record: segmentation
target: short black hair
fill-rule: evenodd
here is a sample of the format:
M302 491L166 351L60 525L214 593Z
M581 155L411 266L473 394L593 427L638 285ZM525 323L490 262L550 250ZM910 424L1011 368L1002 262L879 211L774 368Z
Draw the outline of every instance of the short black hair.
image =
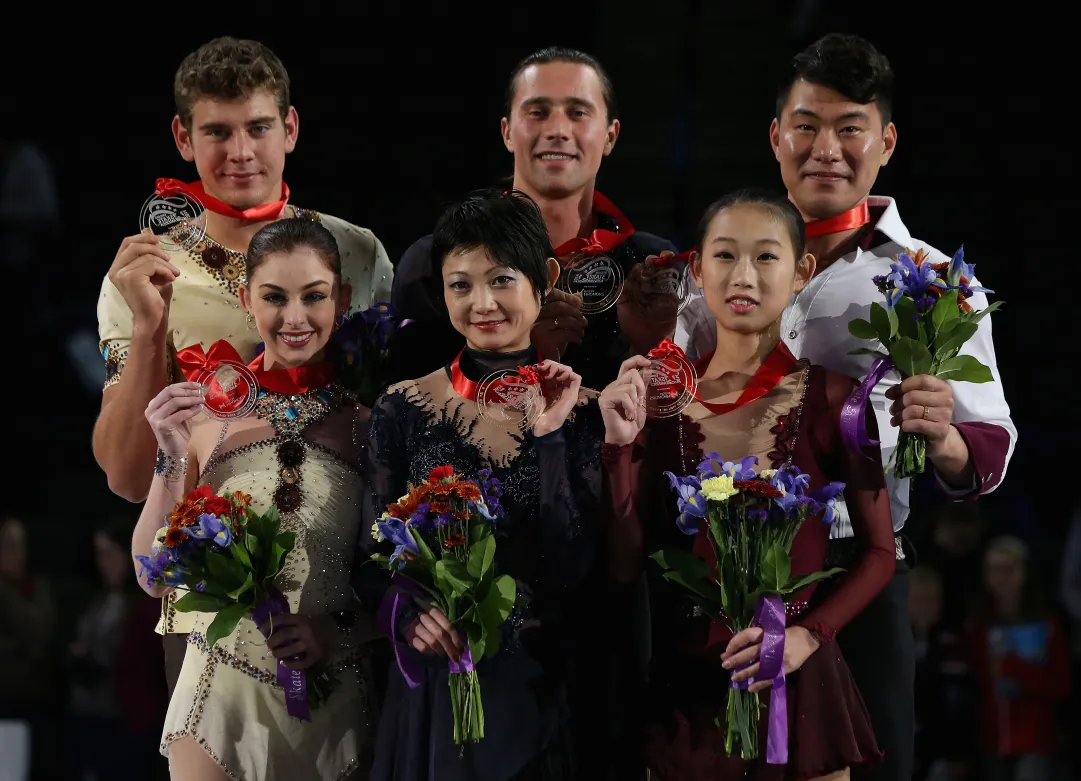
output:
M618 118L618 110L613 85L606 71L595 57L575 49L563 47L547 47L529 55L520 61L512 73L508 84L505 102L504 116L510 118L520 75L531 66L558 62L584 65L592 69L597 75L601 85L602 94L606 107L607 124L611 123Z
M517 190L489 188L475 191L446 209L437 222L432 239L433 276L430 287L436 301L443 302L441 269L447 256L453 253L483 248L494 263L519 271L526 275L542 302L548 285L548 259L556 255L538 206L528 195Z
M700 251L704 252L706 236L711 223L718 214L726 209L738 206L749 205L756 206L765 210L785 226L792 244L797 262L804 255L806 246L806 228L804 220L798 209L786 196L769 190L754 188L745 188L729 193L713 203L707 208L699 222L696 234Z
M790 70L779 86L776 107L776 118L780 119L794 83L801 80L832 89L851 101L864 105L875 103L882 117L884 126L891 121L893 108L893 72L887 57L866 40L854 35L831 33L822 37L793 58Z
M324 226L308 218L288 218L269 223L254 234L250 242L246 256L246 276L249 287L255 270L263 263L268 255L276 253L289 253L301 247L311 248L334 274L335 282L341 284L341 262L339 249L335 238Z

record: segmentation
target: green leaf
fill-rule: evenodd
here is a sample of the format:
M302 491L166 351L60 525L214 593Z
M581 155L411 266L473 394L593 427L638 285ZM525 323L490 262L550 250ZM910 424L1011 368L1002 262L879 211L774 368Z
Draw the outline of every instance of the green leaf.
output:
M454 597L460 597L466 594L472 587L473 583L465 566L461 562L451 559L440 559L435 563L434 572L436 584L444 594Z
M869 321L858 318L848 322L848 329L850 334L856 338L861 339L879 339L879 334L875 327Z
M649 557L655 561L664 569L678 572L689 578L696 579L710 579L712 575L709 565L702 559L691 552L675 548L658 551Z
M1000 308L1004 303L1003 301L997 301L990 304L986 307L978 312L970 313L966 315L969 319L969 322L977 323L984 317L988 315L992 312Z
M234 543L228 547L229 551L239 564L249 571L253 571L252 565L248 551L243 545L237 544Z
M217 615L206 630L206 639L208 646L213 647L220 639L228 636L234 631L238 623L248 611L247 606L240 604L231 604L218 611Z
M489 535L472 544L469 551L467 566L468 573L475 582L479 582L487 575L493 564L496 545L495 538Z
M709 604L723 608L725 604L721 588L715 582L699 579L687 579L680 573L676 571L668 571L662 574L664 578L685 588L704 600Z
M409 532L419 550L419 558L429 566L433 566L436 562L436 558L430 548L424 540L421 534L409 526Z
M239 600L241 596L253 588L254 584L251 573L247 573L245 581L241 587L227 593L230 598L237 600Z
M221 554L213 550L207 550L206 560L208 569L215 583L227 593L241 587L245 580L248 572L236 559Z
M244 537L244 545L247 551L250 555L250 559L258 560L260 558L261 540L259 533L250 525Z
M271 579L277 576L282 570L286 556L295 548L295 532L284 532L276 536L273 540L264 575L264 579Z
M897 332L897 319L892 310L888 310L877 303L872 303L870 309L870 322L874 328L880 342L884 346L888 346Z
M844 568L834 568L829 570L817 572L802 576L786 583L780 593L787 595L795 593L814 583L844 572Z
M184 612L216 612L231 604L231 601L222 596L192 591L188 593L177 600L174 606L177 611Z
M957 352L975 333L978 327L975 323L959 318L948 323L942 330L937 333L933 344L936 360L940 363L954 356Z
M890 347L890 355L897 369L906 377L926 374L930 371L932 363L932 357L927 347L914 339L902 336L897 339Z
M480 620L491 634L495 634L499 628L507 619L514 605L516 597L516 585L514 579L508 575L503 575L493 580L483 601L476 605Z
M894 308L890 313L895 335L914 339L918 338L920 322L916 315L915 302L907 296L902 296L897 302Z
M791 571L791 562L788 554L778 542L767 548L762 560L762 583L774 590L780 592L789 579Z
M487 631L483 624L475 623L469 627L467 634L467 638L470 648L472 658L475 663L486 657L490 658L498 652L499 648L499 642L492 643L491 649L487 647Z
M263 524L264 536L268 539L272 539L278 535L281 521L279 512L276 505L273 505L261 516Z
M960 314L957 301L957 291L953 290L949 290L942 294L932 310L931 316L932 324L937 335L940 332L945 324L959 318Z
M943 380L979 383L991 382L993 378L990 369L973 356L967 355L959 355L942 363L935 375Z

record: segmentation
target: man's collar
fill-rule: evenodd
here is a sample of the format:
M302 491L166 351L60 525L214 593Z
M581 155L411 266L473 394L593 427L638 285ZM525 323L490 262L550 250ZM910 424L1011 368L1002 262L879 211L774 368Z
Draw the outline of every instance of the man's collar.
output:
M913 243L912 237L900 217L896 202L893 198L882 196L869 196L867 200L868 206L872 209L884 209L874 226L875 232L881 233L891 241L904 248L910 248Z

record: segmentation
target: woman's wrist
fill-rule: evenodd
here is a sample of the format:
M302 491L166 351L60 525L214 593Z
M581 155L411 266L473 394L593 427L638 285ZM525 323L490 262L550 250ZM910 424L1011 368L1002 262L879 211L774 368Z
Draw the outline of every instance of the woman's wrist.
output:
M168 454L158 447L155 468L155 474L159 475L166 482L182 482L186 475L188 462L188 454Z

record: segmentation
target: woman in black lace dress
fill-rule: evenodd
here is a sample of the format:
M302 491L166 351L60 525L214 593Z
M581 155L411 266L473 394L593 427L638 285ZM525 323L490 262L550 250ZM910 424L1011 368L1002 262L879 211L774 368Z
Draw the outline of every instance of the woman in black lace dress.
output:
M443 214L433 236L433 266L441 275L449 318L468 344L451 364L429 375L391 387L373 406L369 439L370 487L363 510L369 525L435 467L448 464L466 478L491 475L502 482L505 517L497 523L496 571L513 576L518 583L517 604L505 624L499 654L478 664L485 717L485 739L462 747L453 742L447 663L461 653L465 645L440 612L417 603L388 629L401 652L425 667L420 684L412 689L397 670L391 671L371 779L378 781L560 781L574 777L567 694L575 632L569 619L571 594L593 564L594 530L600 523L601 466L598 458L604 429L594 392L581 388L581 378L568 367L538 356L530 344L530 329L559 272L541 214L531 200L515 192L492 191L470 196ZM530 426L509 428L482 414L476 402L477 384L494 371L532 365L544 380L546 409ZM388 600L388 574L373 562L357 568L357 592L373 611ZM359 558L366 560L377 544L368 537Z

